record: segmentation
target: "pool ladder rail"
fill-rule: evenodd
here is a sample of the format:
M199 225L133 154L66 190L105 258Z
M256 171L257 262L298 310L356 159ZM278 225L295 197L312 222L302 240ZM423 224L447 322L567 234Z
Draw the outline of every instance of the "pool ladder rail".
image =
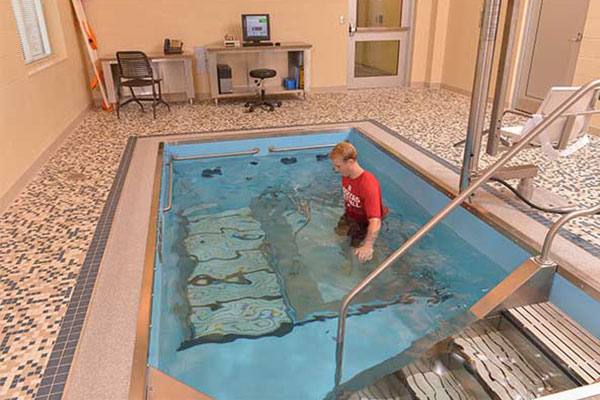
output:
M506 164L554 121L565 114L567 110L583 97L587 92L600 88L600 78L588 83L575 92L543 119L527 134L492 165L475 177L470 185L418 230L414 235L409 238L395 251L344 297L339 314L336 341L336 365L333 394L337 398L340 394L341 377L343 360L343 353L345 333L345 324L350 303L358 294L382 272L395 262L432 229L473 194L478 189L491 179L496 172ZM550 231L551 235L547 242L549 247L555 234L562 225L571 219L581 215L589 215L593 209L581 211L576 211L567 215L559 220L560 224L556 229ZM547 259L548 248L547 247L543 257L547 260L542 266L556 265ZM540 265L538 261L532 260Z

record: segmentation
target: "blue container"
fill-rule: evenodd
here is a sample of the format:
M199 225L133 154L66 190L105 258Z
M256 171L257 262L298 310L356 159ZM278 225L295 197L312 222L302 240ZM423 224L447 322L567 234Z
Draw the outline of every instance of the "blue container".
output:
M293 78L284 78L283 85L286 90L294 90L296 87L296 80Z

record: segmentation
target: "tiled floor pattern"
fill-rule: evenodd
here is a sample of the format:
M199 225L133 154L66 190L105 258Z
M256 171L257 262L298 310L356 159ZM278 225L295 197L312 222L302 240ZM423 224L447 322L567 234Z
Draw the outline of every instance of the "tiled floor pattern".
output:
M454 148L450 145L465 136L469 106L469 98L443 90L413 89L374 89L339 93L309 95L307 100L285 100L282 108L273 113L260 111L250 114L245 113L240 102L224 103L216 108L211 101L191 106L184 104L173 105L171 114L161 108L155 121L150 113L142 114L134 105L124 109L119 122L114 115L92 110L82 123L0 218L0 316L1 320L0 349L0 399L29 399L35 396L52 351L58 341L59 332L76 283L129 136L306 124L369 119L376 120L455 165L461 165L462 148ZM533 148L519 156L519 162L536 162L541 168L541 174L536 183L577 203L591 206L598 201L600 162L600 139L594 137L590 146L571 157L552 162L546 160ZM582 219L568 225L572 232L595 248L600 246L600 220ZM492 158L484 156L483 165L489 164Z

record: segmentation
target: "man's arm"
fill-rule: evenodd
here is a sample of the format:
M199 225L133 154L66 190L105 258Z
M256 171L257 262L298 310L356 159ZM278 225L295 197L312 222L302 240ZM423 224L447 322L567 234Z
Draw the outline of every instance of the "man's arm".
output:
M381 218L370 218L368 226L367 234L361 246L355 250L354 254L357 255L360 261L363 262L369 261L373 256L373 246L381 227Z

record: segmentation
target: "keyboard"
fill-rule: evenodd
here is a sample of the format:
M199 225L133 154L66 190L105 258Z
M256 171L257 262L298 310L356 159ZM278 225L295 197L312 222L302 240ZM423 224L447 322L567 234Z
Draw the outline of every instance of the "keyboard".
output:
M264 46L273 46L273 43L271 42L266 42L262 41L264 42L244 42L242 46L245 47Z

